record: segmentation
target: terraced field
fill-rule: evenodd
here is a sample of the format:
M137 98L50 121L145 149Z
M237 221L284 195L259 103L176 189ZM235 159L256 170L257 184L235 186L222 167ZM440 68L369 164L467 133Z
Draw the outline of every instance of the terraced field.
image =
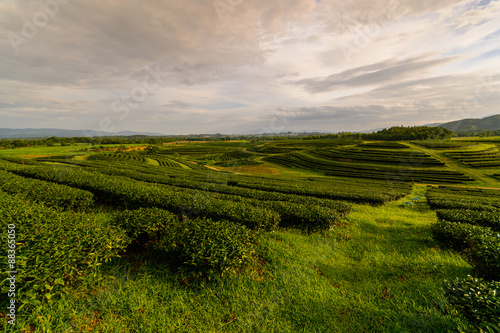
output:
M478 150L470 151L459 151L447 152L447 155L461 162L462 163L474 168L487 168L500 167L500 150L498 146L492 146L492 147L485 149L477 151Z
M458 184L474 180L462 173L446 167L444 163L429 155L415 150L407 146L389 149L387 147L359 145L332 149L315 149L300 153L279 154L263 158L267 161L291 168L295 168L319 172L327 176L332 176L377 179L389 181L409 181L435 183L454 183Z

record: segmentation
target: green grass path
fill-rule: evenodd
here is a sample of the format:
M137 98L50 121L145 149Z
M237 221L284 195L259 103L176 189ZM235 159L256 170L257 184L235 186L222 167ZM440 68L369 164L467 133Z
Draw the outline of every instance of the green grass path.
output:
M288 233L275 235L276 239L281 239L289 252L282 250L279 272L284 285L290 288L290 281L303 280L295 283L303 298L311 301L302 300L302 316L306 318L299 326L305 332L455 332L463 323L453 315L454 311L447 306L442 294L441 284L444 279L467 275L471 268L456 254L441 250L432 239L429 226L436 221L435 213L430 211L425 198L413 208L401 208L402 199L383 207L374 207L363 205L355 205L354 211L346 218L346 227L334 229L322 239L319 235L306 237ZM406 200L423 191L423 187L416 187ZM310 284L314 273L318 275L316 284ZM273 248L276 253L280 248Z

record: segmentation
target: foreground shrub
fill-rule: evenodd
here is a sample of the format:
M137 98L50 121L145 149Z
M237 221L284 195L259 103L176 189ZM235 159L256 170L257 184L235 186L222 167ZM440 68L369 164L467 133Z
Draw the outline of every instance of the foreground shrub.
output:
M185 270L196 273L200 275L207 275L215 273L222 274L232 269L246 266L254 256L255 252L256 238L255 234L244 226L226 221L213 221L209 219L201 219L185 219L171 229L164 233L159 242L155 245L156 249L165 251L167 256L176 256L176 260L180 261Z
M500 281L492 281L488 282L480 278L476 278L469 275L465 278L461 279L458 278L453 281L445 281L445 289L446 295L450 303L454 304L469 319L479 324L496 324L500 323Z
M491 280L500 280L500 234L496 234L492 236L481 237L472 245L470 253L471 263L474 267L474 273L478 276Z
M471 224L484 226L492 228L492 230L496 231L500 231L500 210L495 210L493 209L481 211L477 210L453 209L448 209L444 210L437 210L436 213L439 219L456 222L470 223Z
M493 235L495 233L490 228L463 223L443 221L439 221L432 226L433 237L444 246L460 251L463 250L468 249L476 243L477 243L480 238Z
M500 280L500 233L495 233L491 228L472 225L465 223L460 223L440 221L433 226L433 235L436 240L446 247L452 248L456 250L465 251L469 262L474 268L475 275L490 280Z
M180 219L173 213L157 208L143 208L136 210L129 210L119 213L114 222L124 229L135 244L145 247L149 251L166 259L185 271L201 275L222 274L231 269L243 267L249 263L250 259L254 256L256 239L255 233L243 226L233 222L223 221L215 221L200 218L192 219Z
M154 246L163 233L169 232L172 227L179 224L179 218L174 214L165 210L157 208L141 208L137 210L126 210L119 213L115 219L115 224L119 226L125 230L134 243L140 246Z
M25 304L38 305L42 297L50 299L54 296L67 292L67 287L82 283L89 283L97 274L98 265L115 257L128 245L128 239L124 231L111 225L108 217L101 215L94 215L70 212L60 212L39 204L25 202L23 197L8 195L0 191L0 225L3 231L2 244L16 245L9 248L15 252L0 251L0 262L7 263L7 255L15 256L9 264L13 265L3 271L17 271L15 279L18 293L23 296L18 298ZM7 273L2 278L1 294L5 294L8 285L6 281ZM15 241L11 244L7 242L7 238Z
M264 202L265 206L276 211L280 214L281 218L280 227L294 227L309 232L327 230L344 215L343 213L329 208L312 205L308 206L288 202L278 201L273 201L269 202Z

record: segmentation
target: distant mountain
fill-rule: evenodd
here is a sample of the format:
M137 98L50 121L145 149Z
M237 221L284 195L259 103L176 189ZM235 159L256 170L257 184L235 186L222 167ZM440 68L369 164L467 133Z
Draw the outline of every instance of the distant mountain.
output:
M483 131L500 130L500 114L487 117L480 119L469 118L451 122L439 124L432 124L428 126L437 126L442 127L455 132Z
M76 130L54 129L49 128L37 129L27 128L29 129L12 129L0 128L0 138L9 139L31 138L60 137L81 137L104 136L131 136L136 135L159 136L164 136L164 134L157 133L143 132L124 131L118 132L104 132L93 130Z
M239 132L233 133L230 135L253 135L272 136L276 136L292 134L294 135L297 134L304 134L319 135L330 134L335 133L335 132L324 130L309 130L305 129L301 130L293 130L285 132L284 131L276 132L271 132L269 128L263 128L257 129L256 127L256 129Z

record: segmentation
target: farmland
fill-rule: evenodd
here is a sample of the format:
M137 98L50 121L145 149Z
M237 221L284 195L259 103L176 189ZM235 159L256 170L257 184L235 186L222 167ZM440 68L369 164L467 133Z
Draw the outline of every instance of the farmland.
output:
M248 142L173 142L162 145L116 147L112 145L95 146L83 145L21 148L0 150L0 214L3 231L15 224L15 248L17 328L29 332L177 332L297 332L495 332L500 316L500 289L497 293L500 277L500 179L499 149L496 143L459 140L382 142L344 139L284 140ZM2 330L14 332L3 312ZM11 259L5 250L0 255L3 264ZM2 295L8 294L8 284L3 283ZM2 308L8 307L4 298Z

